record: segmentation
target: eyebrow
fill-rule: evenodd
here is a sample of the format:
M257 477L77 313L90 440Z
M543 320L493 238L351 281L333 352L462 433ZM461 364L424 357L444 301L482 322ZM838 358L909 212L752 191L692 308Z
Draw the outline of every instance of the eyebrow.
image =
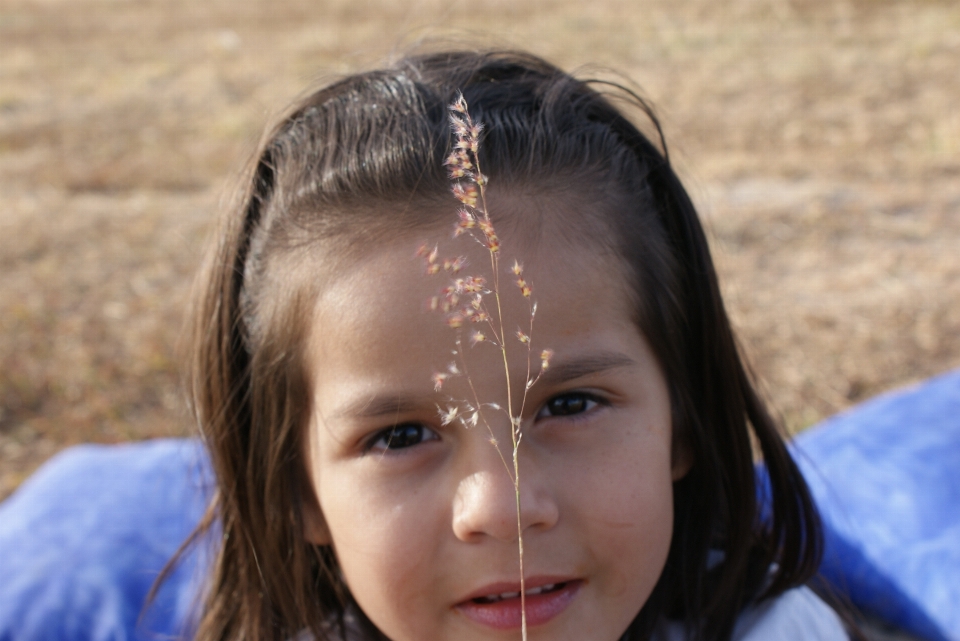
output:
M426 395L402 396L398 394L387 394L385 395L364 396L355 401L348 404L334 414L331 418L335 420L341 420L348 417L353 418L376 418L410 412L434 406L433 397Z
M543 373L539 383L557 385L586 376L614 369L637 365L635 360L623 354L615 352L602 352L553 364Z

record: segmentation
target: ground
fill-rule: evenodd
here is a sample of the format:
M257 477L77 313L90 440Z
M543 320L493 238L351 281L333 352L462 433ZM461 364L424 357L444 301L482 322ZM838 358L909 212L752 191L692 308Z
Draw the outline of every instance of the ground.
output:
M191 434L193 428L179 392L177 346L186 301L211 221L232 194L233 182L268 119L310 84L376 63L427 41L521 46L585 75L608 75L611 67L639 85L661 115L673 157L704 217L732 316L762 388L789 431L796 432L867 397L960 366L960 81L960 5L950 0L710 0L476 1L302 0L0 0L0 455L0 497L6 496L42 461L68 444Z

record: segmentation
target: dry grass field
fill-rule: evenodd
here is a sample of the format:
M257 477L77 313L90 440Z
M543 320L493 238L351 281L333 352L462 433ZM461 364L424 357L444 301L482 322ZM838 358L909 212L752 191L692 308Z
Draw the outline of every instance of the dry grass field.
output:
M39 463L63 447L82 441L108 442L192 433L179 395L176 350L185 302L211 220L268 118L314 81L372 65L426 37L528 48L572 69L591 63L616 68L640 84L661 113L678 164L706 219L733 317L768 397L793 432L874 394L960 366L960 5L954 0L590 0L444 0L0 0L0 498L10 493Z

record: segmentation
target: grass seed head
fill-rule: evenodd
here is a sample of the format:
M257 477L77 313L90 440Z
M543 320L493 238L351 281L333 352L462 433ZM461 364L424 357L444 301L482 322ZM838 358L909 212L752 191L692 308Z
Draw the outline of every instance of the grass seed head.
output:
M453 274L458 273L463 267L466 264L467 260L465 256L460 256L453 259L445 259L443 262L443 269Z
M517 278L516 283L521 292L524 297L529 298L532 294L532 289L526 281L522 278Z
M458 113L467 114L467 104L465 99L462 94L458 92L457 98L453 101L449 107L453 111Z
M456 406L451 406L445 410L438 407L438 413L441 419L441 424L445 426L457 419L459 408Z
M466 293L482 295L487 280L481 276L470 276L465 278L461 279L462 291Z
M545 371L549 369L549 364L551 359L553 355L553 351L549 349L546 349L541 352L541 371Z
M478 190L475 184L461 182L455 182L452 187L452 191L455 197L462 203L467 206L475 208L478 200Z

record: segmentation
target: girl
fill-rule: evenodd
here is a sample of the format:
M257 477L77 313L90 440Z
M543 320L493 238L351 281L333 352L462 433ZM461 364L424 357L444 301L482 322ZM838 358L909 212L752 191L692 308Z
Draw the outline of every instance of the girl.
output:
M428 641L520 638L521 612L532 640L846 638L835 614L802 585L816 573L822 543L818 519L807 488L747 375L720 297L709 250L690 199L671 168L665 149L661 153L613 103L646 115L659 128L646 103L623 87L575 79L540 59L520 53L449 52L405 59L389 69L354 75L306 96L270 132L249 173L247 192L228 217L206 266L194 316L193 405L208 445L220 487L206 523L223 527L198 639L390 639ZM437 252L466 249L447 269L470 272L510 249L521 285L534 286L538 307L505 289L497 318L507 319L497 336L454 330L423 309L439 285L413 256L426 240L428 271L442 271ZM481 175L463 159L479 129L450 133L447 106L462 93L472 117L485 126L479 139L485 202L467 209L460 231L478 221L469 211L491 212L481 244L449 239L458 203L450 195L450 167ZM751 440L763 452L768 499L763 517ZM501 444L519 436L517 486ZM546 354L538 380L528 374L530 341ZM456 409L483 410L482 424L455 418ZM496 408L523 398L515 424ZM522 534L523 584L517 571L518 537ZM506 343L515 323L522 342ZM461 182L459 199L475 205Z

